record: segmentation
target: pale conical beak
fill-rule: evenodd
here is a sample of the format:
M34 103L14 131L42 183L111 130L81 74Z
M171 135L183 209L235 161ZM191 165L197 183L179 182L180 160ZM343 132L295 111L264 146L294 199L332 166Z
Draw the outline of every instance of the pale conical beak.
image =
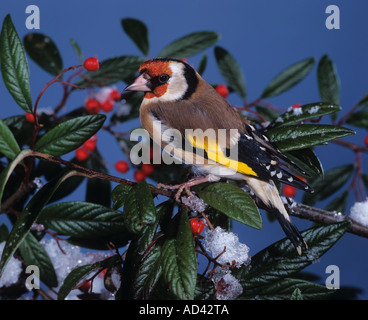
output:
M125 91L151 91L151 89L149 87L149 76L145 73L143 73L130 85L125 88Z

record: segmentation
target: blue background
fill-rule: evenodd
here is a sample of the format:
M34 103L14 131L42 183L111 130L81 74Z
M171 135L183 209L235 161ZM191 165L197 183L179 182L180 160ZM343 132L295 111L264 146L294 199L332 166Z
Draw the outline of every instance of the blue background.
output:
M20 37L32 31L26 29L25 22L27 15L24 9L32 3L40 8L40 30L33 30L50 36L57 45L63 57L64 67L79 64L78 60L68 40L73 37L82 48L84 58L95 55L101 60L120 55L141 54L121 28L121 19L128 17L139 19L146 23L149 29L150 47L150 57L154 57L161 49L172 41L191 32L204 30L215 31L222 35L218 44L232 53L244 71L249 101L255 100L274 76L287 66L308 57L315 57L317 63L324 54L328 54L336 65L341 81L341 116L354 106L368 91L368 30L366 19L368 5L367 1L309 0L290 1L282 0L274 1L196 0L178 1L148 0L132 1L27 1L2 1L0 16L1 22L9 12ZM359 299L368 299L368 277L367 240L347 233L328 253L305 270L320 275L322 285L328 275L324 272L327 266L333 264L340 268L340 285L357 287L363 290ZM284 233L276 223L270 223L264 216L264 226L260 232L235 222L233 231L239 234L241 241L249 246L253 255L263 248L284 237ZM306 103L319 101L316 72L316 65L305 80L291 90L268 101L285 110L294 103ZM332 144L315 149L326 170L355 161L354 154L350 150ZM111 174L119 175L113 167L115 161L124 158L114 139L102 131L99 135L99 150L104 156ZM33 102L47 81L52 77L29 60ZM0 83L0 118L24 113L14 102L4 86ZM340 8L341 30L329 30L325 27L326 7L332 3ZM39 108L54 107L62 97L61 86L53 85L42 97ZM204 78L212 83L224 83L216 66L212 48L207 50L209 58ZM77 92L69 98L65 111L81 106L86 96L86 92ZM345 138L361 145L367 132L358 129L357 136ZM312 223L296 218L292 218L300 230L310 227ZM138 122L134 121L117 129L124 131L137 126ZM83 187L73 195L73 199L84 200ZM189 59L189 63L197 67L201 54ZM241 105L240 98L231 94L230 103ZM364 169L367 173L367 154L362 156ZM351 194L347 208L351 207L356 200ZM318 206L323 208L328 202L319 202ZM117 83L119 90L124 88L124 83ZM296 198L300 200L303 192L299 191ZM132 171L123 177L132 178Z

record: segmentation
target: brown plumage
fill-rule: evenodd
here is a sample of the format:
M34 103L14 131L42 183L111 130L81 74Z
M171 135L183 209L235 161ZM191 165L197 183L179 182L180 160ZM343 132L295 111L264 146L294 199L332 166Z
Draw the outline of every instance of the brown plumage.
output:
M275 214L285 232L301 255L300 241L306 247L304 240L290 219L276 187L274 181L285 183L310 191L309 185L281 167L279 159L298 169L296 165L282 154L273 143L268 140L262 133L258 131L244 118L209 84L189 65L179 60L160 58L146 61L139 69L140 75L132 85L128 86L125 90L146 92L140 110L140 118L143 128L147 130L152 138L164 148L168 146L172 147L170 153L196 168L196 172L205 177L198 179L198 183L205 181L216 181L222 178L245 181L268 210ZM179 190L176 198L179 202L180 192L197 183L192 181L186 184L172 187ZM197 129L202 129L203 136L188 134L188 130L192 132ZM224 155L234 150L237 152L228 157ZM205 131L216 133L206 136ZM225 133L225 139L220 138Z

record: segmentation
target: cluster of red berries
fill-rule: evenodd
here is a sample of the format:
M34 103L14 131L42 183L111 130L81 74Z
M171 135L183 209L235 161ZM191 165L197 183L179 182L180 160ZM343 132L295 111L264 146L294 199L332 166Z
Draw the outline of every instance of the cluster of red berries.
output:
M86 99L85 106L87 110L90 114L98 114L101 110L105 112L109 112L113 110L115 103L121 99L121 95L119 91L114 88L105 87L98 93L94 97ZM95 57L89 57L84 62L84 67L89 71L95 71L99 69L99 60Z
M148 176L152 175L154 171L154 165L152 164L141 164L140 169L136 170L134 173L134 179L137 183L138 182L145 180ZM115 168L118 172L122 173L126 173L129 169L129 165L127 161L121 160L120 160L115 163Z
M121 96L120 92L117 89L107 87L103 88L92 97L88 98L85 103L85 106L89 114L96 114L100 112L101 110L105 112L109 112L113 110L114 107L116 102L120 100Z
M94 151L96 149L97 143L97 136L96 134L91 137L91 138L84 142L84 144L80 147L75 150L75 156L78 161L82 162L88 159L89 155L89 153Z

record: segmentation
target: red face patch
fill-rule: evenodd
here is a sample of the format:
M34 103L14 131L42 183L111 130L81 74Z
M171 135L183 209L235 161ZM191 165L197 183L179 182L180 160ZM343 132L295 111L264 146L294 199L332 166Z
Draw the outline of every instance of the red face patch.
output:
M170 67L170 63L169 61L165 61L153 59L142 63L139 69L139 72L145 71L151 78L159 76L163 74L166 74L170 76L172 75L172 71ZM168 86L167 82L166 84L161 85L156 87L153 91L154 92L146 92L145 97L145 98L150 99L154 97L159 97L165 94L167 90Z

